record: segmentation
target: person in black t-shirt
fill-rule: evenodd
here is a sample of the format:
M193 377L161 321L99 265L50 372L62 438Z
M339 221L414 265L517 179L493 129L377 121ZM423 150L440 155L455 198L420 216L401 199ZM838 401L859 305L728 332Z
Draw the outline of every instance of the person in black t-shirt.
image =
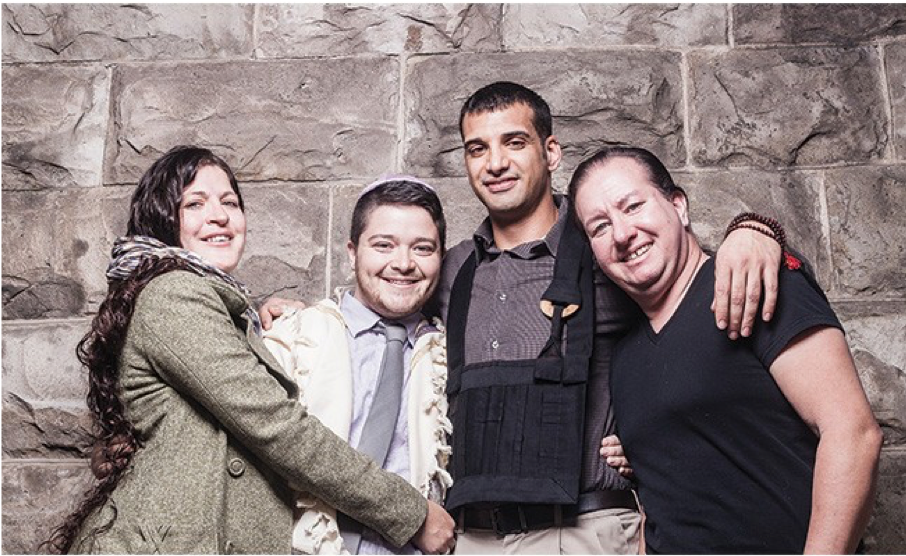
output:
M646 514L645 539L648 552L666 553L843 553L855 550L871 513L882 435L869 406L838 321L818 285L804 272L784 269L780 274L777 310L770 323L758 322L750 338L732 341L714 326L710 306L714 277L713 261L704 253L690 229L687 199L658 159L644 148L612 147L602 150L578 166L569 186L577 220L590 239L595 256L604 273L633 298L647 316L617 346L612 365L611 388L619 436L639 482L639 495Z

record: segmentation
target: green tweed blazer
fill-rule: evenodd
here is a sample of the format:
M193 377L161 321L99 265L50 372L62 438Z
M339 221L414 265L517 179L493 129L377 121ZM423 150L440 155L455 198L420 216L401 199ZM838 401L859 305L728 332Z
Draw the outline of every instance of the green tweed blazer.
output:
M290 553L295 499L292 489L310 492L377 531L399 547L417 532L426 515L426 500L400 477L383 471L374 461L356 452L297 404L297 385L276 363L244 315L248 301L222 281L176 270L154 278L139 295L121 359L121 382L128 413L144 444L108 502L86 520L72 550L95 553ZM110 529L92 538L87 533L113 519Z

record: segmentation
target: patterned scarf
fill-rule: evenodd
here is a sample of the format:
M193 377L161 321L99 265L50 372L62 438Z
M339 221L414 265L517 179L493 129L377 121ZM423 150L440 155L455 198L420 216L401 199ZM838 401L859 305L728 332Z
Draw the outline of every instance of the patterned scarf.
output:
M146 236L125 236L117 239L114 243L111 260L106 271L107 281L128 279L141 263L150 258L159 260L167 257L180 259L188 265L189 269L201 276L212 276L221 280L242 294L248 299L250 295L248 288L232 276L209 264L194 252L181 248L169 246L156 239ZM256 333L260 334L261 326L258 314L250 305L245 312L246 317L252 322Z

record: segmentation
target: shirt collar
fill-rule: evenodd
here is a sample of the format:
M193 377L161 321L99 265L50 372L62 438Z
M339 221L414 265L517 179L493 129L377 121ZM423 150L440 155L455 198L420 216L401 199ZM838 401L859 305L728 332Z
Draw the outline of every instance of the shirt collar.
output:
M364 333L373 331L382 317L366 306L353 295L351 291L347 291L341 298L340 311L344 319L347 328L353 337L358 337ZM420 311L403 318L394 321L406 326L409 345L414 346L418 324L424 319Z
M545 254L549 254L556 257L559 243L569 215L569 202L567 196L560 194L554 194L554 200L558 208L558 215L554 224L545 236L541 239L528 242L515 247L509 251L528 258ZM488 216L479 226L473 236L476 257L480 260L487 258L489 254L497 254L501 251L494 244L493 233L490 219Z

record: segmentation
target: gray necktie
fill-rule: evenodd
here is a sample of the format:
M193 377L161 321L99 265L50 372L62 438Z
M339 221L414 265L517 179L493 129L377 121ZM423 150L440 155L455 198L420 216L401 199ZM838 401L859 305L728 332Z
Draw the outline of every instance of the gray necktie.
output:
M386 343L377 384L369 413L363 426L360 442L357 449L372 458L382 467L386 459L399 415L403 387L404 367L403 355L408 335L405 325L382 321L381 326L386 337ZM357 554L361 538L361 524L338 512L338 520L345 546L350 553Z

